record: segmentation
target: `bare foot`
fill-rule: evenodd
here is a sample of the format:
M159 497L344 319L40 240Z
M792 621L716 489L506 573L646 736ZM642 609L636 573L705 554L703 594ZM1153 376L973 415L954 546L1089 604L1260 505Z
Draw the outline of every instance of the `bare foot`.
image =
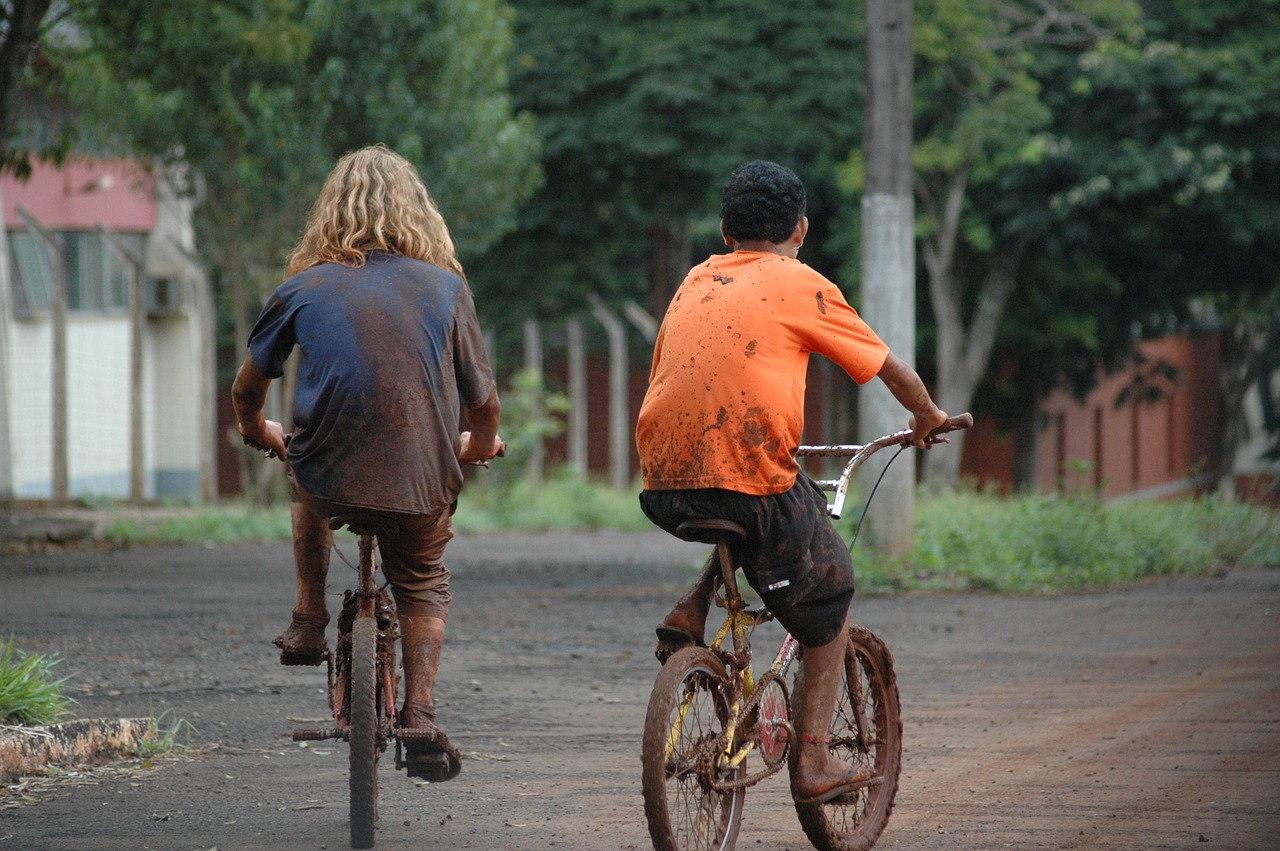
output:
M871 773L860 770L829 757L821 761L821 765L813 765L814 760L797 761L797 765L792 777L792 793L795 800L802 803L822 803L854 789L859 784L871 778Z

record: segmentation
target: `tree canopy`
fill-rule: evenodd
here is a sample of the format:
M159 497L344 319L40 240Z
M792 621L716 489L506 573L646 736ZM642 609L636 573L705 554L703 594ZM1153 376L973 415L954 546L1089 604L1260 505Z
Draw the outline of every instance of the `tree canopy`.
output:
M197 196L202 248L217 279L261 293L277 284L284 254L300 232L306 209L338 155L363 145L382 141L415 163L450 223L464 259L490 245L512 226L516 208L537 184L537 144L529 117L515 115L507 87L507 56L511 43L510 11L498 0L426 3L409 0L374 0L356 5L323 0L77 0L77 34L61 57L66 98L115 133L125 150L182 168ZM241 342L246 310L256 311L256 298L240 298L233 308Z
M637 298L659 314L698 252L717 248L719 190L734 167L755 158L775 159L795 169L810 187L818 245L825 230L821 214L835 195L829 167L859 136L861 6L851 0L819 0L804 4L735 0L685 4L646 0L515 0L517 41L512 86L519 107L535 114L542 140L546 184L521 213L519 228L489 255L479 285L488 297L510 303L516 315L558 316L579 308L586 292ZM527 281L539 282L530 298Z

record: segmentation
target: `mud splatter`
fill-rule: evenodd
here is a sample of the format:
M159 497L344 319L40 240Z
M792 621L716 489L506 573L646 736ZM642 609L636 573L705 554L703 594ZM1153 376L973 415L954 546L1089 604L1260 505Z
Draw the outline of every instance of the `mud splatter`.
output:
M718 275L714 275L713 280L723 285L731 284L734 280L734 278L727 276Z
M821 315L826 315L827 310L823 293L819 290L816 294L816 299L817 307Z
M706 434L708 431L721 429L727 421L728 417L728 410L723 406L718 409L716 421L708 425L702 429L702 434Z
M752 340L747 345L745 349L745 357L750 358L756 354L757 346L757 340Z

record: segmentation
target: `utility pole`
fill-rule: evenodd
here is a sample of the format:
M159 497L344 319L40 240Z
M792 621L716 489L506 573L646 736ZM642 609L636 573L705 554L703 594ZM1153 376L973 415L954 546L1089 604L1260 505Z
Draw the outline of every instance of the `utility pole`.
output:
M909 0L866 0L866 29L867 105L864 143L866 183L862 204L862 315L898 357L915 366L915 276L912 147L912 87L913 83L912 4ZM915 455L906 450L885 475L870 506L868 517L873 546L884 556L901 556L911 551L914 533ZM859 412L861 438L868 440L906 427L907 415L882 382L871 382L861 390ZM870 459L862 475L864 492L869 493L893 453L881 453Z

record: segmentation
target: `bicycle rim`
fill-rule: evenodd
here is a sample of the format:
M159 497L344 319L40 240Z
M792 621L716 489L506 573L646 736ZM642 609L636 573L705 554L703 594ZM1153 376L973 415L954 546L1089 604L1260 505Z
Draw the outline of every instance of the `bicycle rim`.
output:
M845 763L872 772L876 780L871 784L825 804L815 805L796 804L797 815L812 844L821 851L866 851L874 845L887 825L896 794L901 766L902 729L899 696L890 651L879 638L863 627L851 626L844 668L844 680L840 689L830 731L832 755ZM859 716L865 720L866 728L859 732Z
M374 829L377 816L377 762L379 754L377 744L378 722L376 698L376 622L372 617L356 618L352 628L350 719L350 819L352 848L371 848L374 844Z
M728 678L722 664L711 652L700 648L685 648L673 655L661 669L650 698L642 744L643 794L651 838L657 851L726 851L734 846L741 823L745 790L717 793L710 788L708 773L717 771L715 757L707 753L709 743L720 736L729 717ZM718 773L720 781L736 778L740 768Z

